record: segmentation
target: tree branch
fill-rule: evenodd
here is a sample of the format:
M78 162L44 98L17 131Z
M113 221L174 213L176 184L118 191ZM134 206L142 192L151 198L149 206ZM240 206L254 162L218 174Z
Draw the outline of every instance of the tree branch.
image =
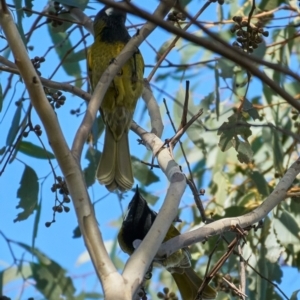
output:
M162 118L160 112L159 107L150 87L149 83L145 78L144 83L144 87L142 97L146 104L150 118L151 122L151 132L153 133L160 138L161 138L164 126L162 120Z
M142 138L146 146L151 149L153 153L156 153L158 162L161 169L167 177L170 183L164 202L150 230L145 238L127 262L123 274L124 279L133 290L134 291L137 289L157 252L170 226L178 213L178 207L182 196L186 187L186 180L185 176L181 171L177 163L173 159L168 149L163 147L164 143L156 135L147 132L133 121L131 129Z
M47 79L43 77L40 77L41 83L42 81L43 86L54 89L63 91L68 92L79 97L84 100L88 102L90 100L91 96L90 94L83 90L77 87L66 82L59 82ZM0 66L0 70L11 73L20 75L20 73L16 65L2 56L0 56L0 62L5 66Z
M98 276L104 284L105 278L113 275L122 283L121 278L110 259L103 242L89 197L85 185L80 166L71 154L58 122L55 114L45 95L40 79L35 70L20 36L15 24L7 7L5 0L0 0L0 24L13 54L18 68L28 91L32 104L40 118L44 126L49 141L66 181L77 214L78 222L91 258Z
M211 236L214 236L230 230L237 224L242 228L245 228L258 222L267 216L280 202L284 200L287 192L300 171L300 158L298 158L290 167L272 192L262 203L262 204L251 212L239 217L229 218L222 219L214 222L192 231L188 232L169 240L160 247L158 254L160 256L168 256L170 255L179 249L189 246L195 243L204 241Z
M254 56L251 56L233 47L199 23L193 22L207 34L212 37L215 42L213 42L205 37L199 37L174 26L171 22L166 22L165 20L158 18L154 15L143 10L131 4L120 2L116 2L112 3L108 0L101 0L101 3L110 4L115 7L120 8L137 15L147 20L152 22L170 32L213 52L217 53L226 58L236 63L247 70L253 75L269 86L273 90L295 108L300 111L300 102L295 100L294 98L263 72L256 66L266 66L274 70L285 74L293 78L298 81L300 81L300 76L288 69L278 64L271 63ZM189 16L192 21L194 19L190 16Z

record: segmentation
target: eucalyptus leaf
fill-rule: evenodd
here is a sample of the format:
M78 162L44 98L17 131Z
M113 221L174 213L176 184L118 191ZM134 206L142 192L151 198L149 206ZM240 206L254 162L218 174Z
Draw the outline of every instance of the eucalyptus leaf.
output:
M133 156L131 156L132 165L134 177L143 185L147 186L151 184L152 183L157 182L159 181L159 177L151 170L149 166L147 166L144 164L137 158Z
M37 207L38 196L39 188L38 178L36 172L30 167L26 165L24 170L20 184L20 186L17 192L17 197L20 198L19 204L15 207L18 208L22 208L23 210L22 212L18 214L16 220L15 218L13 222L22 221L28 218L33 212Z
M55 158L54 154L41 147L34 144L30 142L25 141L21 141L18 146L18 150L23 153L29 156L34 157L40 159L53 159Z
M7 136L6 141L6 146L11 146L15 139L18 132L20 123L22 108L22 103L19 103L16 110Z

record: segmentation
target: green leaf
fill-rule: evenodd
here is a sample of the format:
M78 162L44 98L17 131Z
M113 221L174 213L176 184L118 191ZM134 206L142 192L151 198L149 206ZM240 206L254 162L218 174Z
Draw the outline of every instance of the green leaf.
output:
M229 60L222 58L218 60L216 66L220 72L220 76L225 79L228 78L232 78L234 74L234 68L236 64L233 62Z
M253 54L252 55L260 59L263 59L265 55L267 49L266 42L263 40L258 46L258 48L254 50Z
M35 280L35 287L45 296L47 300L54 300L61 299L61 296L64 296L68 299L73 299L75 291L72 281L70 277L66 276L66 270L62 268L59 264L52 260L43 253L36 248L33 248L25 244L20 242L16 242L16 244L23 248L32 255L38 259L38 263L30 263L32 273L30 277Z
M211 93L203 99L200 99L199 102L194 103L193 95L191 91L189 94L188 112L187 116L188 120L197 113L198 113L202 107L204 111L208 110L210 105L212 104L215 99L215 93L213 92ZM181 85L179 89L177 92L176 97L176 101L173 106L173 119L176 129L179 125L182 117L183 107L185 96L185 88ZM196 140L199 138L199 133L198 129L201 122L197 119L188 129L190 132L189 136L192 140L193 136L193 128L196 128L196 131L198 131L194 137Z
M186 43L185 45L181 45L182 41L181 38L176 44L175 48L179 49L180 57L180 62L181 64L185 64L189 63L196 54L199 54L199 46L192 43ZM179 73L177 77L180 81L180 76L182 76L182 71L187 69L180 67L179 66L177 70ZM190 75L185 75L185 80L187 80ZM170 41L173 42L173 39ZM171 74L170 74L171 76L173 75Z
M289 211L293 212L293 214L297 217L299 217L300 213L300 210L298 209L300 204L300 196L295 196L297 197L292 197L292 200L289 206ZM300 265L299 263L299 267L300 269ZM299 257L300 259L300 256Z
M23 174L20 184L20 186L17 192L17 197L20 198L20 201L16 208L22 208L23 210L24 211L18 214L16 219L14 219L14 222L21 221L27 219L33 212L36 209L38 198L39 187L38 178L34 170L30 167L26 165Z
M33 0L25 0L25 6L28 10L32 10L33 4L32 5ZM33 14L32 13L31 11L24 10L27 17L29 17Z
M286 227L288 231L297 237L300 237L299 233L300 231L299 225L290 213L286 211L283 211L279 218L280 222Z
M53 32L54 33L63 33L67 32L68 29L73 25L74 25L74 18L69 14L64 14L60 16L65 20L61 22L63 23L61 24L57 24L57 26L54 26L50 25ZM67 60L66 58L65 63Z
M200 149L205 153L205 141L204 141L202 136L200 135L203 133L204 129L202 123L200 119L202 116L197 120L188 128L187 132L186 132L189 138L194 144L194 145ZM199 103L194 104L193 102L193 98L190 98L189 105L189 110L190 114L187 116L192 116L201 109L202 107L204 112L205 112L210 109L210 107L213 103L215 99L215 94L216 93L212 92L205 97L199 101ZM178 121L181 117L182 109L178 105L177 108L176 112L178 115Z
M252 191L249 192L245 194L240 198L239 199L238 206L241 207L248 207L251 202L255 199L256 199L256 193Z
M67 53L71 51L73 48L70 38L70 36L65 32L60 32L56 33L54 29L52 27L50 23L49 22L48 27L48 28L53 44L56 46L55 49L61 61L66 57ZM76 80L77 78L75 85L80 88L82 84L81 71L80 67L79 62L67 63L63 60L62 66L66 73L71 76L75 77Z
M104 131L105 127L104 123L102 119L101 115L98 115L95 122L94 122L91 130L93 141L93 145L96 146L97 146L98 141L99 137L101 137Z
M262 137L260 136L256 136L252 142L251 147L252 145L252 149L255 155L264 145L264 142Z
M300 94L300 87L299 82L295 81L289 82L291 81L284 83L284 89L289 93L292 95L295 95Z
M131 156L131 158L133 170L134 177L143 185L147 186L151 184L152 183L157 182L159 181L159 177L147 166L145 164L141 163L139 159L133 156Z
M5 153L6 147L7 146L2 146L4 147L0 148L0 155L3 155Z
M221 217L225 218L234 217L240 216L250 211L249 210L249 209L245 207L237 206L232 206L227 208L223 211L225 211L225 215Z
M278 240L277 236L274 229L274 223L272 220L270 224L270 229L265 231L266 235L265 242L264 242L266 250L266 256L271 263L277 263L284 250L284 248L280 243Z
M76 238L80 238L82 236L81 231L78 225L73 231L73 236L71 237Z
M2 111L3 103L3 95L2 86L0 82L0 113Z
M250 177L253 181L256 186L256 187L258 191L262 196L262 198L269 196L270 192L268 184L265 179L263 175L257 171L254 171L250 173Z
M156 61L156 63L165 52L171 44L173 39L173 37L171 37L171 38L164 42L160 47L157 52L156 58L155 56Z
M258 270L262 277L258 277L257 295L257 299L267 299L266 295L267 293L267 288L268 282L263 278L269 278L268 267L267 269L266 263L267 265L264 249L264 247L261 248L263 248L259 253L259 261L258 259L257 266Z
M96 299L104 299L104 298L103 294L98 293L94 292L81 292L79 295L74 298L74 300L79 300Z
M295 291L294 291L290 299L291 300L296 300L299 298L297 296L300 291L300 289Z
M52 153L43 148L32 143L31 142L21 141L19 144L18 150L23 153L29 156L34 157L40 159L54 159L55 157Z
M219 214L223 213L223 209L225 201L228 196L227 194L228 184L229 184L227 175L223 172L219 172L221 171L217 172L216 172L213 177L213 182L215 186L216 190L216 192L211 194L214 194L216 200L217 208L217 213Z
M280 214L279 218L274 218L273 224L275 233L278 241L279 241L280 245L284 247L289 248L289 253L293 254L293 253L297 248L294 247L294 245L299 245L299 232L297 236L297 229L298 231L297 225L294 224L294 221L292 217L287 215L281 216ZM290 229L294 231L294 232L290 231Z
M176 95L176 99L174 104L173 107L173 121L176 129L177 129L180 123L182 117L183 107L185 96L185 89L181 84ZM195 111L196 108L192 100L192 95L193 94L189 93L189 99L188 112ZM167 103L169 107L170 110L170 106L169 103Z
M259 115L257 110L253 107L252 103L246 99L244 99L243 106L243 111L249 114L253 120L259 119Z
M13 118L10 129L9 130L6 140L6 144L7 146L11 146L13 143L17 134L18 133L21 116L22 109L22 105L20 102L19 105L18 105Z
M0 275L0 296L3 289L4 285L5 286L11 282L16 280L30 277L32 273L29 265L22 265L22 267L21 268L14 266L6 268L8 269L1 270Z
M239 141L238 146L236 149L238 153L237 157L240 162L243 163L249 163L252 161L253 157L253 152L251 148L251 145L247 142Z
M88 0L60 0L59 2L62 4L74 7L80 8L81 10L85 10L83 9L87 8Z
M159 197L152 194L151 194L144 189L143 187L139 187L139 190L142 195L147 201L147 203L150 203L151 205L155 205L159 198Z
M69 55L68 56L65 60L66 63L72 63L81 61L86 60L87 54L87 53L86 49L83 49L77 52L73 52Z
M221 151L225 152L235 145L234 140L233 141L234 134L232 134L231 130L229 131L224 131L224 134L221 134L221 136L218 145L220 147Z
M279 172L279 174L283 175L285 171L283 164L284 158L284 156L281 141L280 143L279 133L276 131L278 130L272 130L273 136L273 153L274 165L277 172Z
M219 94L220 83L219 74L216 68L215 69L215 73L214 71L216 84L215 91L215 95L216 103L215 101L216 108L216 112L217 120L219 120L220 110L220 92Z
M88 166L83 170L84 174L85 181L87 186L88 187L92 186L95 182L96 178L96 171L100 160L101 154L99 151L89 147L86 153L85 157L89 162Z
M228 122L224 122L220 127L217 134L221 136L218 144L222 152L228 151L231 147L234 147L238 153L238 157L240 161L246 162L252 159L253 154L249 144L247 140L252 133L249 127L250 127L241 114L233 114L228 118ZM245 141L241 140L242 137Z
M42 202L41 199L36 208L37 212L34 220L34 225L32 239L32 248L35 248L35 242L37 237L40 221L41 212L42 208Z
M197 184L195 184L199 187L202 187L204 185L205 179L204 174L206 170L206 162L207 164L206 158L201 158L196 164L192 170L193 173L195 178L197 178Z
M26 48L27 46L27 41L25 37L23 26L24 21L23 18L24 17L23 13L22 4L22 0L14 0L15 5L15 9L17 16L17 27L20 35L25 46Z
M214 92L212 92L210 93L202 99L201 100L199 104L199 108L203 108L204 111L206 111L210 109L210 107L213 103L215 99Z
M49 264L51 260L43 253L36 248L32 248L32 247L27 245L27 244L20 242L14 242L18 245L24 249L33 256L37 258L41 264Z
M185 7L193 0L180 0L178 1L180 6L180 7L184 8Z
M72 281L70 277L66 276L66 271L59 265L53 261L49 260L49 264L45 265L41 263L39 264L31 262L30 265L32 269L32 274L31 278L35 279L35 288L41 292L47 300L54 300L61 299L61 296L65 296L68 299L72 299L75 292L75 289L73 285Z
M285 0L262 0L259 6L259 10L260 9L264 11L269 11L274 9L280 6L280 4L285 4ZM271 16L270 16L271 18L273 17Z

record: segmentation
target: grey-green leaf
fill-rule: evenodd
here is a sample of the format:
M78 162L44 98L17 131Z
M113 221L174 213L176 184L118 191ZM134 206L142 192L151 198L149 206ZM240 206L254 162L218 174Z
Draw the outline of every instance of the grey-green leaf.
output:
M17 197L20 198L19 204L15 207L18 208L22 208L23 210L22 212L18 214L16 219L14 219L14 222L21 221L27 219L33 212L36 208L37 203L38 199L39 186L38 179L36 172L30 167L26 165L21 179L20 186L17 192Z
M88 0L60 0L59 2L62 4L67 5L72 7L76 7L82 9L80 10L84 10L87 6L88 2Z
M22 108L22 104L20 102L16 110L12 121L11 126L8 133L6 140L6 144L7 146L11 146L18 132L19 128L20 121Z
M34 144L30 142L25 141L21 141L18 147L18 151L19 151L29 156L31 156L40 159L53 159L55 158L54 154L41 147Z
M263 196L261 197L266 197L270 194L270 190L268 184L265 179L263 175L259 172L258 171L254 171L250 173L250 176L257 188L259 193Z
M145 164L141 163L139 159L133 156L131 156L133 171L134 177L140 181L142 185L148 186L149 185L152 183L159 181L159 177L147 166Z
M84 175L87 187L89 187L93 185L95 181L96 176L96 172L97 168L101 155L101 153L95 149L89 148L86 153L85 157L89 162L88 166L84 169Z

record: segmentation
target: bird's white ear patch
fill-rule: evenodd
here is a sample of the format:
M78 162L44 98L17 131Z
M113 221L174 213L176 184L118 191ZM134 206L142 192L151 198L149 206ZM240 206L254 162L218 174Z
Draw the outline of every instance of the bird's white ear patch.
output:
M110 16L113 12L114 8L112 7L110 7L106 9L105 12L107 16Z

